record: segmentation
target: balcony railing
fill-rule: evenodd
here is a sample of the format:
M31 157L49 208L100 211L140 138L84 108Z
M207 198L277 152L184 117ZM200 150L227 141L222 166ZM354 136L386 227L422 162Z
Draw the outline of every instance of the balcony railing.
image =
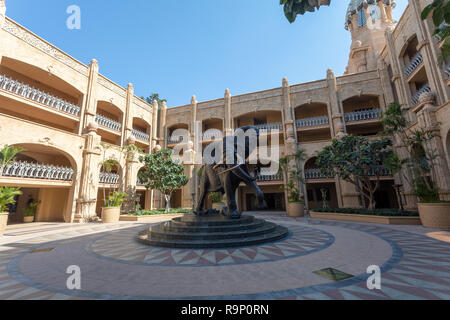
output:
M327 175L322 173L320 169L313 168L311 169L305 169L305 177L307 180L320 179L329 179L333 178L331 170L330 173Z
M404 72L407 77L408 77L423 63L423 59L421 51L419 51L412 59L406 67L405 66Z
M346 113L344 117L345 118L345 122L353 122L370 120L379 119L382 117L382 110L379 108L375 109L371 109L359 111L349 112L351 113Z
M139 130L133 129L132 131L132 135L136 138L143 141L148 142L150 139L150 135L146 133Z
M412 98L412 102L415 107L419 102L420 96L424 93L430 93L431 91L430 85L427 83L414 94Z
M379 172L381 177L385 177L392 176L392 172L390 169L382 167L383 166L377 166L377 167L370 170L369 171L369 176L376 176L376 173Z
M218 139L217 138L223 137L223 131L218 129L209 129L203 133L203 141L209 141L214 139L214 138Z
M259 128L260 133L270 132L271 131L280 131L280 133L283 129L283 125L280 121L280 123L274 123L255 125L255 126L258 130Z
M115 173L100 172L99 182L105 184L117 185L120 178L119 174Z
M181 143L183 141L183 137L181 136L171 136L167 138L167 143L170 144L174 144Z
M72 115L78 116L80 112L80 107L64 100L35 88L28 85L12 79L4 75L0 75L0 88L5 91L7 91L20 96L27 99L47 106Z
M282 181L283 179L281 174L277 174L275 175L257 175L256 178L258 182L265 182L278 181Z
M121 131L122 126L121 123L99 114L97 114L95 119L98 124L104 127L111 129L115 131Z
M308 127L314 127L318 126L327 125L329 124L329 117L327 116L321 116L317 117L305 118L296 120L296 124L298 129Z
M53 180L60 181L72 181L74 173L74 169L67 167L41 164L22 161L17 161L5 166L3 170L3 176L10 177L15 177L35 179Z

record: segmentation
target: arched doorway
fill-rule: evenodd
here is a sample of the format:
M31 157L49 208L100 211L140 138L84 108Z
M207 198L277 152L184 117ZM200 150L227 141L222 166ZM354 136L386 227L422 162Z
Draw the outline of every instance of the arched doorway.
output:
M101 217L101 213L102 209L105 205L106 201L111 193L117 190L122 190L123 186L123 171L121 166L117 160L113 159L105 160L105 164L100 167L99 176L99 186L98 190L96 211L98 216Z
M304 169L306 181L306 193L307 191L306 199L308 203L308 208L311 209L323 208L325 206L332 208L339 208L338 202L336 185L334 177L330 177L325 175L321 173L320 169L316 166L317 157L313 157L306 161Z
M22 223L26 208L35 201L40 203L36 211L35 218L35 222L70 222L72 218L72 213L75 188L74 180L76 176L76 172L77 168L75 160L69 155L63 151L53 147L37 144L17 144L13 146L25 149L17 155L11 164L7 165L3 170L3 175L0 179L0 185L5 186L19 187L22 191L22 195L18 196L16 204L10 207L9 223Z

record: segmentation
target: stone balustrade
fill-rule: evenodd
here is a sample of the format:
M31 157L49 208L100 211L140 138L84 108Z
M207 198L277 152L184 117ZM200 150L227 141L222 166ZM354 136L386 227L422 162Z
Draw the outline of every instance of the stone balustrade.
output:
M117 185L119 181L120 177L119 174L115 173L100 172L99 182L105 184Z
M132 130L132 135L136 138L143 141L148 142L150 139L150 135L142 131L135 129Z
M203 141L208 141L219 138L223 137L223 131L218 129L209 129L203 133Z
M265 182L278 181L282 181L283 179L282 174L281 176L281 172L280 174L272 175L257 175L256 178L257 182Z
M181 136L171 136L167 138L167 142L168 144L172 144L181 143L183 141L183 137Z
M258 130L259 128L260 133L268 132L273 131L278 131L282 132L283 130L283 125L280 121L279 123L274 123L255 125L255 126Z
M379 172L381 177L387 177L392 176L392 172L390 169L380 166L378 166L370 170L369 171L368 175L372 177L377 175L375 174Z
M332 173L331 170L329 175L327 175L322 173L320 169L314 168L310 168L312 169L305 169L305 177L307 180L320 179L329 179L334 177L332 177Z
M99 114L97 114L95 120L97 123L98 124L104 127L111 129L115 131L119 131L120 132L122 127L121 123Z
M345 122L353 122L371 120L380 119L382 116L382 112L381 108L375 108L377 109L372 109L357 111L351 112L344 115Z
M423 63L423 59L421 51L419 51L411 60L405 68L404 71L405 75L408 77Z
M412 99L411 99L414 106L418 105L419 103L420 96L424 93L431 93L431 89L429 84L427 83L418 90L412 97Z
M317 126L328 125L329 123L329 117L327 116L320 116L318 117L313 117L300 119L296 120L296 124L298 129L308 127L313 127Z
M28 162L24 161L16 161L12 163L5 166L3 170L3 176L8 177L15 177L35 179L39 179L61 181L72 181L74 173L73 169L68 167L33 163Z
M0 74L0 89L6 91L7 91L24 98L47 106L72 115L78 116L80 112L80 107L69 102L63 99L44 92L21 82Z

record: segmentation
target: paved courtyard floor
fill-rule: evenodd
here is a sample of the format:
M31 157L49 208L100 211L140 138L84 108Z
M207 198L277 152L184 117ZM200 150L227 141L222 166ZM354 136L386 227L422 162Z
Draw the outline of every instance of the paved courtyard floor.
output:
M450 233L426 229L419 226L389 226L306 219L292 219L274 213L262 215L264 219L289 227L290 236L286 239L275 243L236 249L200 250L176 250L151 247L137 243L134 239L137 233L149 227L151 223L124 222L110 225L95 224L81 225L46 223L8 227L4 237L0 239L0 299L353 299L450 299ZM372 265L380 266L382 273L381 280L382 290L369 290L366 283L369 276L366 269ZM66 283L69 276L66 271L72 264L81 268L81 290L68 290ZM332 268L353 276L338 282L319 275L314 271ZM164 218L157 217L152 223L161 222Z

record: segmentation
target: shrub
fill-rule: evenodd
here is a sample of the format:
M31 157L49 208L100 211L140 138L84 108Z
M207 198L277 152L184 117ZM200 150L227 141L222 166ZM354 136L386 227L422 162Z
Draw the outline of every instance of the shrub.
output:
M366 215L379 216L392 217L396 216L407 217L417 217L419 216L418 212L408 211L402 211L395 209L379 209L371 210L365 209L343 208L330 208L328 209L314 209L315 212L334 213L350 214L359 215Z

